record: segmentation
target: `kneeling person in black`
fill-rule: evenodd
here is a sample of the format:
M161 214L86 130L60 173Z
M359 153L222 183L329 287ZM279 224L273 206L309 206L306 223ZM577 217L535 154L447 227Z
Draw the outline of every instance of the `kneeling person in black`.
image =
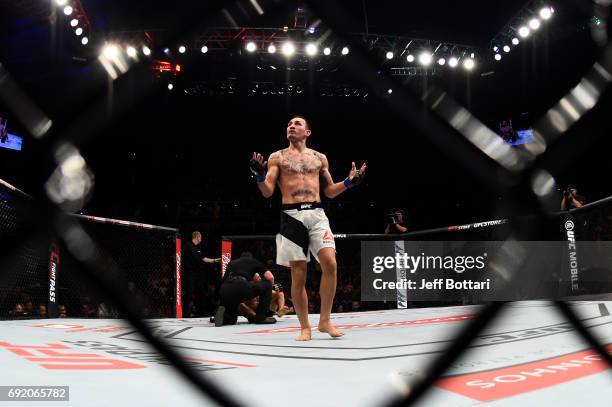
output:
M230 262L227 267L220 289L220 305L215 316L215 326L228 325L235 324L237 321L240 303L244 302L259 296L259 301L254 322L261 324L267 324L276 323L276 319L267 316L272 296L272 287L274 280L272 273L260 262L253 258L252 254L248 252L243 252L241 257ZM258 274L263 278L259 281L253 281L256 274Z

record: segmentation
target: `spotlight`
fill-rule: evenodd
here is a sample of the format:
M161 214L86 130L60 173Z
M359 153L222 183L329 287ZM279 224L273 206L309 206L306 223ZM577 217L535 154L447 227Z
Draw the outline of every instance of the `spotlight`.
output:
M274 54L276 51L276 46L274 44L270 44L268 48L268 52L271 54Z
M170 51L169 48L164 48L163 52L167 54L169 54Z
M83 32L83 29L81 27L77 27L79 28L76 28L75 33L76 36L80 36Z
M312 26L310 27L309 27L308 31L310 34L314 34L316 31L316 27Z
M186 47L182 45L178 48L179 52L180 53L182 54L186 52Z
M345 46L345 47L342 48L341 53L343 55L347 55L349 52L349 48Z
M132 58L136 58L137 53L135 48L131 46L128 46L126 50L127 55Z
M172 90L174 87L172 83L169 83L167 87L169 89L167 90Z
M68 5L64 7L63 11L66 16L71 15L73 12L73 8L69 5Z
M497 53L498 51L499 53L499 46L495 45L493 48L493 51Z
M540 21L536 18L534 18L529 21L529 25L531 29L535 30L539 29L540 25L541 25Z
M526 26L521 26L518 31L520 37L525 38L529 36L530 32L529 28Z
M407 61L411 63L414 62L415 58L412 54L409 54L407 57Z
M109 44L104 47L103 52L104 56L109 59L114 59L118 57L119 53L119 49L116 45L112 44Z
M389 51L386 54L386 58L389 60L393 59L394 55L393 52Z
M427 52L424 52L419 55L419 62L420 64L425 66L430 64L432 60L432 55Z
M208 52L208 47L205 45L201 47L201 53L205 54L206 53Z
M389 95L392 94L393 91L390 87L387 91L387 92Z
M70 25L73 27L76 27L78 25L79 21L79 20L75 18L70 21Z
M498 54L495 54L494 58L496 61L500 61L502 58L501 54L497 53Z
M458 60L456 57L451 57L449 60L449 65L451 68L455 68L458 64L459 61Z
M151 54L151 50L146 46L143 46L142 51L145 56L149 56Z
M310 43L306 45L305 50L306 54L310 56L313 56L317 54L318 50L316 45L312 43Z
M503 47L503 51L507 53L509 53L511 49L510 46L506 45Z
M282 53L287 56L290 56L294 54L295 52L295 47L292 42L287 42L283 44L282 49Z
M470 58L474 59L475 57L475 53L471 53L470 56Z
M518 45L520 42L518 38L514 37L512 40L512 44L514 45Z
M469 58L470 59L465 59L465 61L463 63L464 68L469 71L473 69L475 67L475 63L473 59Z
M445 58L439 58L438 61L437 61L440 66L444 66L446 62Z
M87 45L89 40L88 41L88 37L83 37L81 40L82 45Z
M256 44L252 41L249 41L246 46L246 50L251 53L255 52L257 48Z
M325 47L323 51L324 55L330 55L331 53L331 49L329 47Z
M551 8L547 7L543 7L539 12L540 17L544 20L548 20L552 16L552 12Z

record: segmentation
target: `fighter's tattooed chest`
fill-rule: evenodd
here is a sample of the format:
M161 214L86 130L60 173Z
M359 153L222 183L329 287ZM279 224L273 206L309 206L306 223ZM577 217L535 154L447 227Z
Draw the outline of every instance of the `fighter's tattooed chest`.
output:
M283 150L280 153L280 166L283 171L291 173L303 174L319 173L322 167L322 161L318 152L311 151L306 151L300 154L293 154L287 151Z

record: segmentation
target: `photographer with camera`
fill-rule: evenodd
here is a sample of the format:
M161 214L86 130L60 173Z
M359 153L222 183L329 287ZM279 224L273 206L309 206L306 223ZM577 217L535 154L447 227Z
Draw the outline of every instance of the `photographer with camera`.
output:
M397 210L386 215L387 219L387 224L385 229L384 234L388 235L393 234L402 234L408 231L407 223L407 219L404 210Z
M561 211L567 211L573 209L582 207L586 201L584 197L577 194L577 190L576 186L572 185L568 185L565 191L563 191L563 197L561 203Z

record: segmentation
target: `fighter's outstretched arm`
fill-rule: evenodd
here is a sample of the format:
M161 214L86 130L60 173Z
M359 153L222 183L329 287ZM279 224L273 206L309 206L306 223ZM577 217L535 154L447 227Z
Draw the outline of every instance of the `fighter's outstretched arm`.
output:
M348 189L360 183L364 176L367 166L365 163L357 171L355 162L352 162L352 166L350 171L348 177L341 182L335 183L334 182L329 170L329 164L325 155L322 155L322 162L321 175L323 184L322 187L324 195L329 198L332 199Z

